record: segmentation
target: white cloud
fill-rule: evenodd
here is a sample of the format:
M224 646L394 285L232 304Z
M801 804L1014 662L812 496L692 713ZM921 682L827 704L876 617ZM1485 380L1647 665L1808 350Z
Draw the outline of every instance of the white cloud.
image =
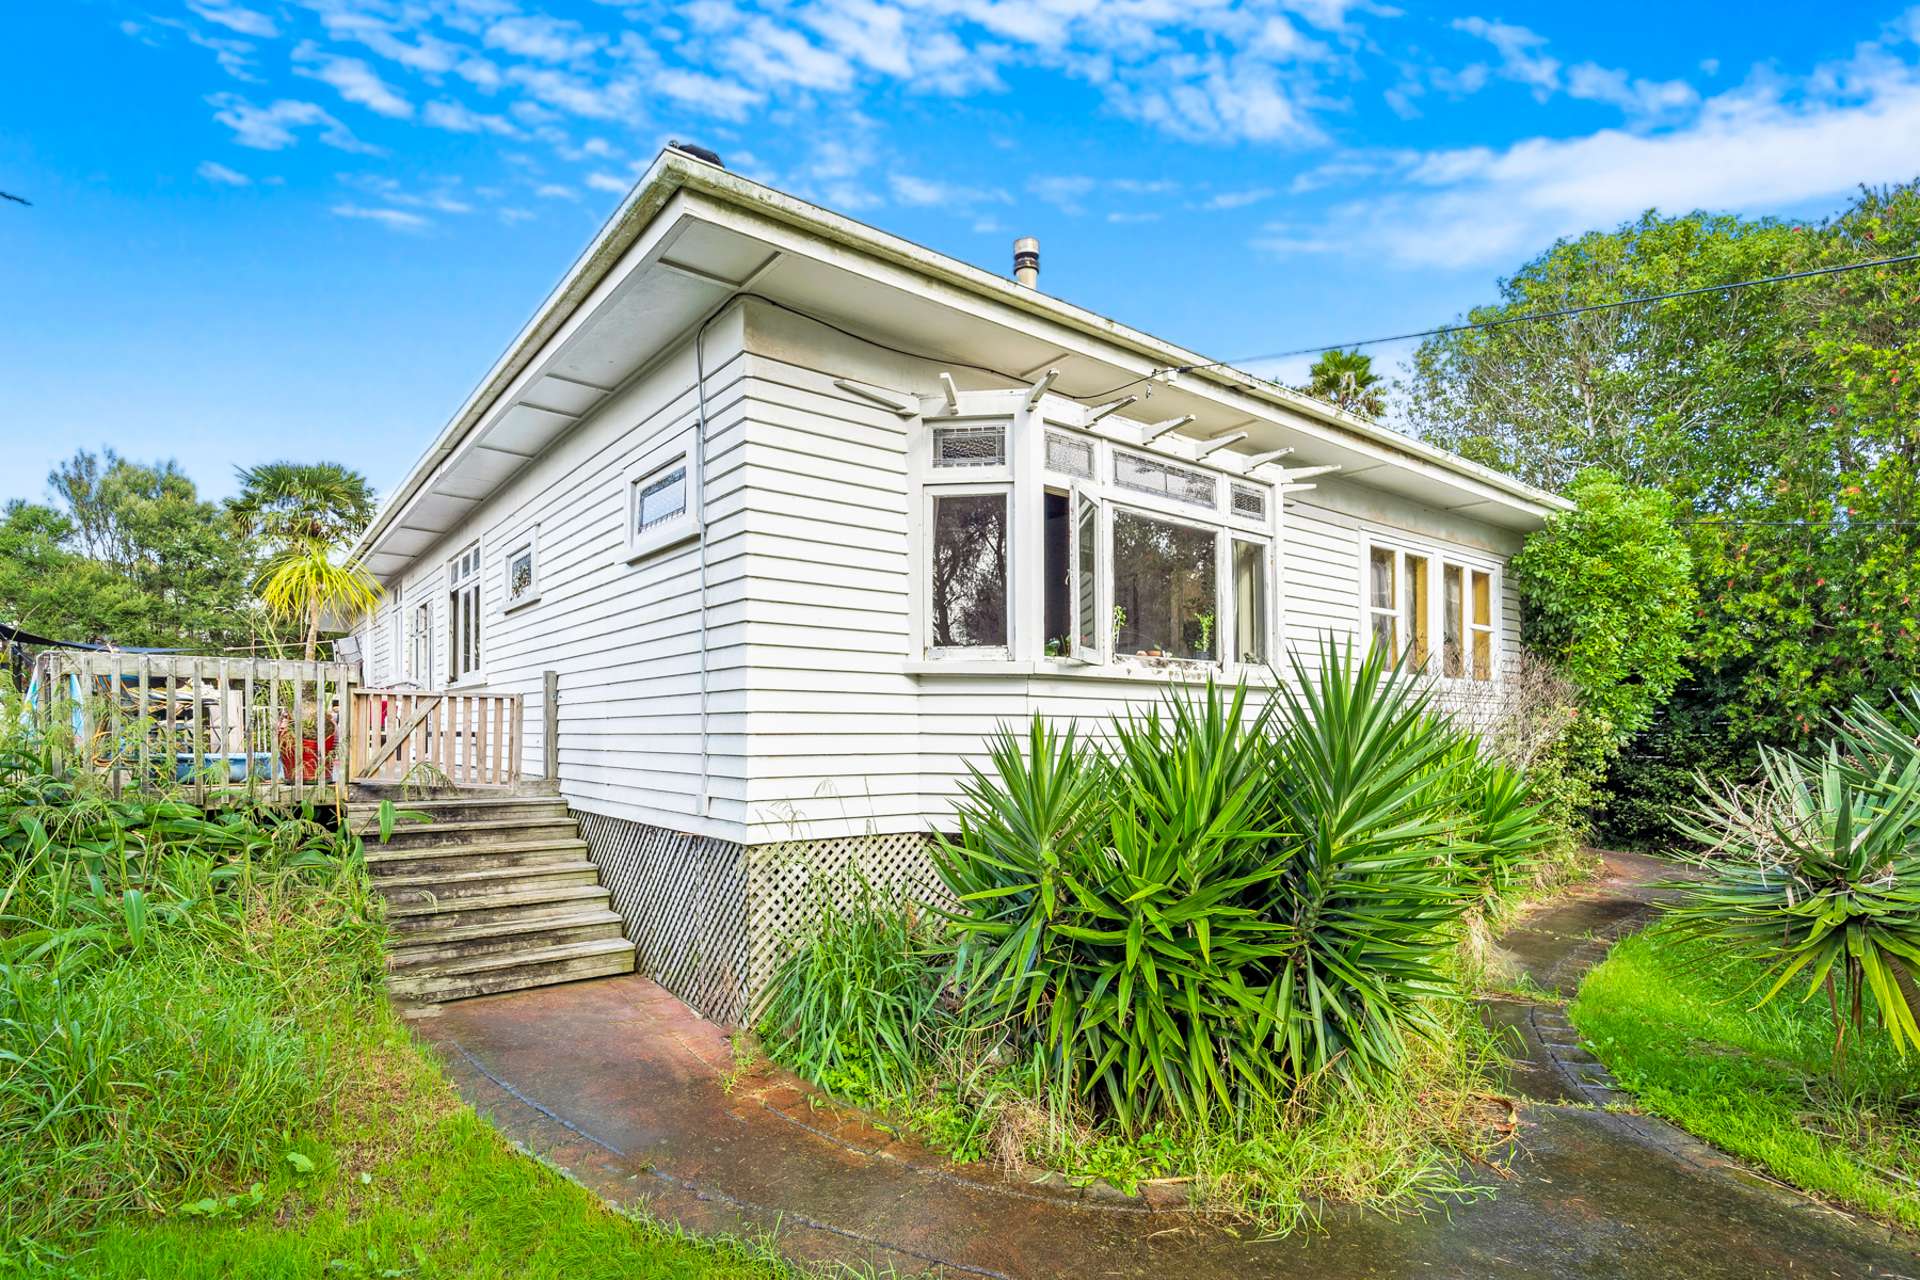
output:
M1657 118L1688 110L1699 102L1699 94L1691 85L1679 80L1658 82L1629 77L1623 70L1604 68L1592 63L1583 63L1568 69L1566 86L1568 94L1575 98L1604 102L1618 107L1630 116L1638 118Z
M1240 209L1266 200L1276 193L1270 188L1262 187L1239 191L1220 192L1203 201L1202 208L1215 211Z
M390 86L363 59L327 54L311 41L304 41L294 50L295 74L319 80L332 86L345 100L364 106L378 114L399 119L411 118L413 111L412 103Z
M722 119L745 120L749 110L765 101L765 94L745 85L701 72L677 68L664 70L655 75L652 82L654 89L678 103L695 108Z
M1566 139L1536 137L1502 148L1469 148L1423 154L1398 161L1398 187L1336 208L1320 228L1272 225L1257 243L1276 253L1356 250L1387 255L1410 266L1457 268L1515 262L1561 236L1618 224L1651 207L1673 214L1694 210L1765 212L1843 196L1859 184L1911 179L1914 165L1911 139L1920 136L1920 68L1891 62L1870 49L1846 63L1823 67L1797 86L1766 78L1705 101L1689 123L1649 133L1612 129Z
M262 150L279 150L295 145L299 139L298 129L316 128L323 143L344 151L379 155L379 149L358 140L345 125L316 104L297 100L279 100L266 107L259 107L237 94L217 93L205 99L215 109L215 120L231 128L239 145Z
M431 225L430 219L418 214L398 209L362 206L351 204L340 204L332 207L330 213L339 217L372 221L394 230L405 231L419 231Z
M889 177L889 188L896 203L912 207L941 207L969 211L980 205L1010 202L1010 197L1003 189L975 187L895 173Z
M490 133L500 137L519 138L524 136L523 132L504 116L475 112L460 102L449 100L437 100L427 103L423 111L423 119L431 126L453 132L464 133Z
M533 194L539 198L552 199L577 200L577 192L572 188L563 184L547 183L535 187Z
M203 179L214 184L235 187L244 187L252 184L252 179L245 174L214 161L204 161L195 170L196 174Z
M484 44L516 56L550 62L570 62L590 57L599 51L606 43L605 37L587 32L576 22L543 16L509 16L487 27Z
M358 43L377 55L414 71L434 75L452 71L471 55L468 50L425 31L408 31L377 16L356 10L330 8L321 10L320 21L332 39Z
M551 68L515 66L507 69L507 79L520 86L539 102L577 116L595 119L618 119L627 113L637 95L636 86L630 81L617 81L603 86L585 78Z
M1531 87L1537 100L1545 101L1559 87L1559 62L1543 52L1547 39L1526 28L1479 17L1466 17L1454 21L1453 28L1491 43L1502 57L1501 76Z
M588 175L583 182L591 189L624 196L633 185L628 181L613 174L597 171Z
M1076 214L1083 211L1086 198L1098 184L1094 178L1083 175L1050 175L1030 180L1028 190L1040 199L1070 214Z
M189 0L187 7L194 13L204 19L245 35L265 39L275 38L279 34L276 24L268 15L238 6L209 0Z
M841 91L849 89L854 81L854 67L849 59L841 53L815 45L801 32L782 26L762 16L749 22L744 32L725 45L731 60L750 78L803 89Z
M1133 224L1159 221L1162 216L1159 212L1151 211L1113 211L1106 214L1106 222L1113 224Z

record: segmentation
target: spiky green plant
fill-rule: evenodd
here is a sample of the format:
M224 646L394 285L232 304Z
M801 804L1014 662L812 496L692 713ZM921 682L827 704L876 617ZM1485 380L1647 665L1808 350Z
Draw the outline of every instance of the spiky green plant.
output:
M1116 720L1102 749L1036 718L1024 736L1003 731L991 742L991 770L975 770L963 789L958 836L938 842L935 864L958 905L952 917L962 942L956 972L970 1018L1001 1020L1043 1051L1053 1077L1131 1130L1168 1112L1190 1120L1283 1096L1305 1078L1329 1071L1368 1078L1400 1062L1409 1036L1433 1029L1429 1000L1453 993L1443 965L1450 929L1470 898L1455 886L1449 862L1453 730L1426 713L1428 694L1416 679L1328 640L1313 671L1300 661L1274 704L1250 708L1246 689L1171 692L1156 712Z
M1831 1012L1836 1072L1843 1065L1846 1036L1864 1029L1869 1001L1878 1024L1900 1054L1920 1043L1920 996L1913 974L1920 961L1920 757L1909 751L1904 762L1870 756L1847 759L1834 745L1818 758L1780 750L1762 751L1762 780L1753 786L1702 784L1702 801L1678 821L1681 830L1705 849L1706 880L1679 885L1681 897L1667 909L1678 930L1752 955L1763 963L1769 982L1756 1003L1762 1007L1803 976L1808 999L1824 992Z

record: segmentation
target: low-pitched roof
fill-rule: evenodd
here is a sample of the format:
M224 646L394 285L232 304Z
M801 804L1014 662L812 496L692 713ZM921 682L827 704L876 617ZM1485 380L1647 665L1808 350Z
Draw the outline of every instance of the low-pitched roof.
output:
M1081 400L1126 382L1137 392L1151 375L1179 370L1178 380L1153 379L1154 419L1193 413L1198 434L1245 428L1248 451L1293 446L1289 465L1340 465L1347 477L1369 472L1366 482L1517 530L1535 527L1565 500L1489 468L1061 300L671 149L663 151L386 502L355 548L383 578L406 565L629 377L732 299L747 293L897 347L905 339L930 361L1018 380L1058 367L1054 390Z

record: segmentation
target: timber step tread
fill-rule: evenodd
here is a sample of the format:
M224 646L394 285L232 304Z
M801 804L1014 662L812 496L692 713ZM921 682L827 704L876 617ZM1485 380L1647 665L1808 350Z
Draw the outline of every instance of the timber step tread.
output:
M623 937L568 943L547 947L479 955L451 961L436 967L433 976L452 977L500 969L507 969L603 956L633 955L636 945Z
M406 846L374 845L362 855L369 867L393 866L433 859L487 856L506 856L570 851L579 853L585 857L589 847L585 840L575 837L492 844L454 845L410 845ZM378 883L391 883L391 877L381 876Z
M450 961L436 967L431 975L409 973L408 977L454 977L500 969L507 969L602 956L633 955L636 945L623 937L571 943L542 948L488 954Z
M404 835L483 835L491 832L524 830L530 828L577 827L577 819L568 813L563 812L552 815L518 818L494 818L397 824L391 833L396 837Z
M519 934L534 934L569 929L622 924L622 919L616 912L603 908L584 910L567 914L528 917L512 921L431 927L408 932L392 939L390 945L397 956L413 948L427 948L469 941L484 941Z
M546 863L524 866L501 866L452 871L430 871L403 875L381 876L375 886L384 892L486 883L490 881L526 879L568 874L592 873L597 878L597 868L589 861L583 858L576 862Z
M440 1003L477 996L499 994L536 987L635 973L638 961L632 953L616 952L604 954L446 976L396 975L389 978L388 991L399 1000L424 1003Z
M538 889L526 889L490 895L475 895L426 901L387 903L387 915L406 917L448 915L514 909L550 907L571 901L611 900L610 891L598 884L579 884L575 883ZM400 936L411 937L415 931L409 930Z

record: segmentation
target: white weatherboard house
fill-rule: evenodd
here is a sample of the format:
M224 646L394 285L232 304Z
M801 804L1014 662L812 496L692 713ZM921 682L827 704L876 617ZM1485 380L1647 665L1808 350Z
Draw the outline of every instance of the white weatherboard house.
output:
M1560 499L1094 314L1025 284L953 260L671 149L663 153L393 494L357 548L389 594L358 635L369 685L526 693L525 773L541 772L543 672L558 672L557 777L646 969L707 1013L733 1019L772 963L772 942L810 876L856 863L879 882L921 873L925 834L950 822L956 786L996 725L1045 714L1101 718L1202 673L1258 681L1330 632L1415 648L1446 688L1488 687L1517 643L1517 608L1503 581L1506 560Z

